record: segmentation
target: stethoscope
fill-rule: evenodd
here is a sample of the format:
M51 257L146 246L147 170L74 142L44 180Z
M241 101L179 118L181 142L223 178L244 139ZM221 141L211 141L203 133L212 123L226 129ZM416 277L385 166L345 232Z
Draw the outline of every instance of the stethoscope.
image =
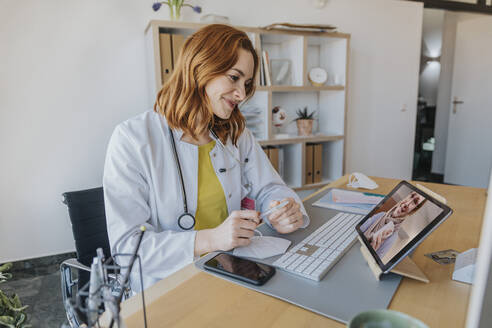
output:
M172 129L168 126L172 146L173 154L180 180L180 187L183 201L183 205L184 213L178 217L178 225L181 229L186 230L191 230L195 226L196 220L194 216L188 211L186 191L184 187L184 180L179 159L177 152L175 141L173 134ZM241 162L221 141L217 136L213 130L210 131L216 141L220 144L222 148L226 150L233 159L242 167L249 161L248 158L245 158L245 163L241 163ZM218 171L222 173L228 171L224 168L222 168ZM250 186L251 184L247 182L246 186Z

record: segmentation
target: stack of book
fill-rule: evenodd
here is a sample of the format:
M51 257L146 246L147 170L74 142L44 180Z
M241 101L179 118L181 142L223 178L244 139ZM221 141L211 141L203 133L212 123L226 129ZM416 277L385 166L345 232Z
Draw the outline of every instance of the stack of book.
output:
M263 86L270 86L272 85L271 78L271 68L269 56L267 51L262 51L262 54L260 62L260 85Z

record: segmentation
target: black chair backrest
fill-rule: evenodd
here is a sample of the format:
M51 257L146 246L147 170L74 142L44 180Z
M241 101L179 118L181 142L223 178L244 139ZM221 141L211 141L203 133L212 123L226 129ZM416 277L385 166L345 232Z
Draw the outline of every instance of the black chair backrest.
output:
M90 267L95 256L97 256L96 251L97 248L102 248L106 259L111 255L107 231L104 202L103 187L90 189L63 193L63 201L68 207L76 248L78 261L83 264ZM79 288L82 288L88 280L89 275L80 272L79 281Z

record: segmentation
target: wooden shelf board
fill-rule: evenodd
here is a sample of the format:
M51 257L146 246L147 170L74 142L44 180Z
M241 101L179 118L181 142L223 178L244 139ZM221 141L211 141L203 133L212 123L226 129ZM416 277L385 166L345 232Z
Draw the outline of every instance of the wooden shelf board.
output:
M266 30L258 27L238 26L233 26L243 31L248 32L263 34L286 34L297 35L316 36L320 36L336 38L340 38L349 39L351 35L347 33L335 32L325 32L303 31L283 29L281 30ZM146 31L152 26L162 27L166 28L189 29L196 30L209 24L186 22L181 22L162 20L151 20L147 26L145 30Z
M334 85L332 86L323 86L319 87L311 86L258 86L256 87L256 91L262 91L283 92L292 92L315 91L324 91L328 90L335 91L342 91L346 88L342 85Z
M265 140L259 140L258 143L263 146L274 145L278 145L298 143L311 143L322 142L335 141L344 139L344 135L314 135L312 136L304 137L296 136L289 138L284 138Z

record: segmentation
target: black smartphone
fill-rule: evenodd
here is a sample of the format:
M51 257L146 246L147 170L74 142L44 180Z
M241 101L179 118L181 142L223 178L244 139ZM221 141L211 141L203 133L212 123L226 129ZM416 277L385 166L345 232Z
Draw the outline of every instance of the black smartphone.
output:
M206 262L205 261L204 267L205 269L229 276L245 282L257 285L262 285L270 279L275 273L275 268L269 265L264 264L245 259L225 253L219 253L214 257Z

